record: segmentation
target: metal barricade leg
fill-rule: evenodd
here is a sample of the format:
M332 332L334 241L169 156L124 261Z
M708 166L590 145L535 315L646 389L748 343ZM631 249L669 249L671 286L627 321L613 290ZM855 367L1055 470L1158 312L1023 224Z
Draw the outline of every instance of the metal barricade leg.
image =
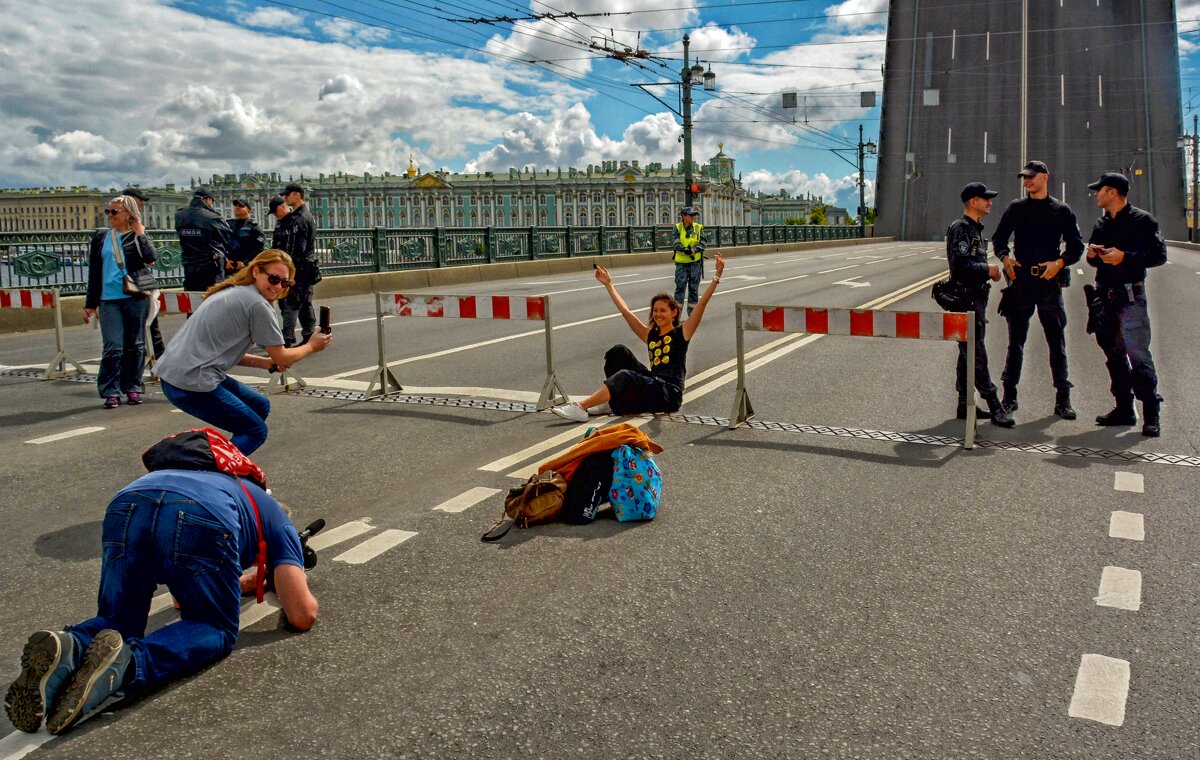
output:
M384 396L394 392L399 392L403 389L386 364L384 343L383 324L383 314L380 304L380 293L374 293L376 309L378 361L378 367L369 384L362 400L367 400Z
M966 423L964 439L964 448L969 449L974 448L977 424L975 410L975 377L976 321L974 312L967 315L966 382Z
M736 336L737 382L734 405L729 420L728 429L736 429L741 423L746 422L755 415L745 385L744 331L742 323L742 303L738 302L735 306Z
M554 370L553 355L553 328L550 296L544 296L544 316L546 351L546 361L547 375L538 401L537 410L542 411L558 404L564 404L569 401L569 397L557 378Z
M49 380L85 374L84 368L66 352L61 310L60 293L59 288L53 288L53 304L55 320L56 347L57 351L55 356L44 370L42 380ZM74 367L74 372L67 368L68 363Z

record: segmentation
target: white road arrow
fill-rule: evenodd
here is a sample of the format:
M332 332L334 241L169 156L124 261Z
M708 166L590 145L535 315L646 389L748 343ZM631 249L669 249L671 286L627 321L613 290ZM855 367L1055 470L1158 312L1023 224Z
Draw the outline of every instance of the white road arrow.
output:
M864 287L870 287L870 282L854 282L862 276L856 276L844 280L832 283L836 285L843 285L855 288Z

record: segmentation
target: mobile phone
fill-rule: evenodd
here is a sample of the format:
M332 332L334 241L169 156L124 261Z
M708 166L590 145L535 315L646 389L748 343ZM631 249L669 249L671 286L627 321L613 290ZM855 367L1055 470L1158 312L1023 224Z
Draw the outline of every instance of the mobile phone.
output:
M594 264L592 265L594 270L598 269L598 265L596 263L592 263Z
M320 306L319 323L320 331L325 334L331 334L331 312L329 307L325 306Z

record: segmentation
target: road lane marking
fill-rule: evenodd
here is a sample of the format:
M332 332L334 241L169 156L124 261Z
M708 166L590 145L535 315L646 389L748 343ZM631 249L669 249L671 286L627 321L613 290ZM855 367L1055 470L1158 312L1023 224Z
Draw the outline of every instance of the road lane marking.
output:
M375 528L364 521L351 521L330 530L319 533L309 539L308 546L316 551L356 537Z
M484 487L475 487L436 506L432 509L449 513L459 513L477 504L495 494L500 492L500 489Z
M31 734L16 730L0 739L0 760L19 760L42 745L56 737L48 733L44 726L35 733Z
M1103 568L1099 591L1094 600L1097 605L1135 611L1139 610L1141 602L1141 575L1140 571L1112 566L1107 566Z
M1142 514L1122 511L1111 512L1109 533L1110 537L1139 541L1144 541L1144 518Z
M242 605L239 626L239 630L243 630L276 612L280 611L282 606L276 595L272 593L264 596L264 600L260 605L252 598Z
M859 275L840 281L833 283L835 285L841 285L854 288L865 287L870 287L870 282L854 282L863 276Z
M913 253L905 254L895 257L899 259L905 258L918 255L922 252L915 252ZM932 250L937 250L935 249L929 249ZM939 259L942 257L938 257ZM927 252L929 251L924 251Z
M852 268L856 268L861 265L855 264L817 272L818 275L823 274L846 270Z
M362 564L417 535L416 532L394 529L387 529L332 559L332 560L353 564Z
M1130 679L1130 665L1127 661L1096 654L1083 654L1081 660L1074 691L1068 711L1069 716L1091 720L1108 725L1119 726L1123 724Z
M1137 473L1117 471L1114 478L1114 490L1138 493L1144 493L1144 480L1143 475Z
M39 445L58 441L89 434L105 430L105 427L85 427L26 441L25 443Z

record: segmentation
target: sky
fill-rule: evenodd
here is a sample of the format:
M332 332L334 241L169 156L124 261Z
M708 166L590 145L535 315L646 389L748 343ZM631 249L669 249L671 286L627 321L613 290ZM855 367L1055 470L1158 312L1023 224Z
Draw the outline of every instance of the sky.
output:
M124 3L65 0L32 3L0 0L0 187L165 185L227 173L277 171L286 176L407 170L410 155L422 172L438 169L463 172L581 167L607 160L674 163L681 159L678 74L682 64L682 36L690 35L690 56L716 75L716 93L695 89L693 156L702 162L724 146L749 190L817 195L852 210L858 205L855 164L860 124L867 140L878 141L880 109L860 107L860 91L881 92L888 0L426 0L140 0ZM1185 125L1200 106L1200 34L1185 33L1200 26L1200 0L1178 0ZM867 160L867 204L872 202L876 162ZM646 58L616 59L609 51L645 51ZM797 92L797 109L782 108L782 92Z

